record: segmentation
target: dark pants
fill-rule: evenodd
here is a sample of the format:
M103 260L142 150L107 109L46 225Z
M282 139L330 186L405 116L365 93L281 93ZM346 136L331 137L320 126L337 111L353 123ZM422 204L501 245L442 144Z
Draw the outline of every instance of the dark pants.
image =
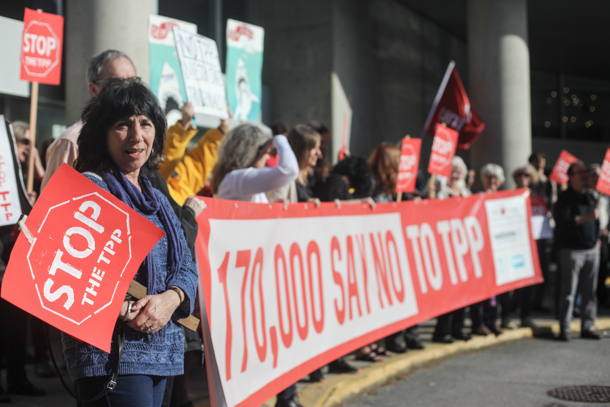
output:
M606 288L605 281L608 275L607 265L608 261L609 253L609 245L608 241L606 237L603 237L599 240L601 241L600 254L600 260L598 277L597 294L598 304L605 305L608 303L608 293Z
M498 310L495 297L491 298L483 301L470 306L470 316L472 323L472 330L476 330L478 328L482 326L493 327L496 325L497 315Z
M526 319L531 318L532 311L536 293L537 286L528 286L515 290L514 294L516 298L519 305L520 313L520 317L522 322Z
M166 377L145 375L122 375L118 377L116 389L112 390L98 400L90 403L82 404L78 405L82 407L159 407L162 405L163 397L165 391ZM78 379L75 383L77 394L81 399L90 399L97 395L104 387L108 381L108 376L100 376Z
M419 332L417 324L404 330L399 331L386 337L385 342L386 348L391 349L398 349L403 347L405 342L407 347L411 344L420 342Z
M447 335L451 335L455 337L461 337L463 334L462 330L464 326L465 308L461 308L454 311L445 314L438 317L437 322L433 336L433 339L441 339Z
M549 275L549 266L551 259L552 240L547 239L536 240L541 269L544 280L545 281L535 286L534 287L534 293L533 308L538 310L542 309L546 295L547 289L547 283Z
M509 318L512 310L512 297L513 291L509 291L496 296L501 309L500 312L501 319Z
M561 288L561 292L559 298L559 318L561 332L569 333L572 316L575 295L578 290L582 296L581 315L581 332L591 330L593 330L597 312L597 306L595 296L597 281L597 275L599 267L599 249L595 248L587 250L575 250L563 249L559 251L559 261Z
M0 360L2 356L5 358L7 373L7 382L10 384L16 384L26 380L25 363L25 358L26 336L28 314L24 311L16 307L3 299L0 299Z
M282 400L284 401L288 400L293 397L296 393L296 384L292 384L287 388L279 393L277 395L278 400Z

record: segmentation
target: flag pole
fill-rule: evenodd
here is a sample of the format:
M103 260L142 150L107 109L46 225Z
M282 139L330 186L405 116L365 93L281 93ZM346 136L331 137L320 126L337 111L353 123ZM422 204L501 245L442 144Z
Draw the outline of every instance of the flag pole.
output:
M29 194L33 192L34 179L35 175L34 170L34 150L36 146L37 111L39 88L39 82L36 81L32 82L31 95L30 120L30 147L28 167L27 188L27 193ZM37 9L37 13L42 13L43 9Z

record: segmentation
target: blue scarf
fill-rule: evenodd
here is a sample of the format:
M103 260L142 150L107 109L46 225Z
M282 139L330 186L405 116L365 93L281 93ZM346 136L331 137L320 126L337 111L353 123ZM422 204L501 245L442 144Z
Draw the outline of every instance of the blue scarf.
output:
M184 254L178 231L172 220L173 213L163 204L155 192L153 187L148 177L141 172L138 179L142 192L131 182L115 167L109 172L103 173L103 178L112 194L133 209L137 210L148 216L157 215L165 229L168 241L168 273L166 279L166 287L171 286L180 269ZM155 274L154 262L151 251L144 260L143 264L146 268L147 272L147 293L151 295L160 293Z

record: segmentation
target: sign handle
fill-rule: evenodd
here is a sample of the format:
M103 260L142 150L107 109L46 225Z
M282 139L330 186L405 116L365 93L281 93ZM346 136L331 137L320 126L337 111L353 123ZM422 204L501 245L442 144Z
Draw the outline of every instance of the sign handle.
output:
M32 87L30 115L30 150L28 167L27 188L27 193L29 194L33 192L33 186L35 174L34 171L34 151L36 144L37 111L38 98L39 88L39 82L32 82Z

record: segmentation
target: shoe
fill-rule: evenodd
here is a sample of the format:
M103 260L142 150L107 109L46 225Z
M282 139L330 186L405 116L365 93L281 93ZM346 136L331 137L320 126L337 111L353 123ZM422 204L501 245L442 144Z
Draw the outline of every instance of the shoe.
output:
M406 346L402 346L402 345L400 346L386 346L387 350L396 354L402 354L408 352L408 348Z
M53 367L53 366L50 365L48 361L44 361L37 363L35 366L35 373L37 377L42 378L52 378L56 377L56 373Z
M478 335L485 336L492 334L491 330L486 326L485 325L481 325L472 332L474 335Z
M282 400L278 398L277 403L276 401L275 407L303 407L299 400L297 395L296 394L294 395L288 399Z
M23 395L28 396L33 396L38 397L46 395L46 391L43 389L35 387L29 380L25 379L20 382L13 384L9 384L7 390L9 394Z
M538 325L530 318L526 318L521 321L521 327L524 328L537 329L538 327Z
M506 329L516 329L517 327L515 323L509 318L504 318L502 319L501 328Z
M592 330L584 330L586 331L582 331L580 337L584 339L587 339L600 340L601 338L600 334Z
M425 349L425 347L420 340L415 340L411 341L406 341L406 345L408 349L419 350Z
M500 327L496 325L489 328L491 332L497 336L505 332L504 331L501 327Z
M1 386L0 387L0 404L6 404L11 402L11 398L9 397L7 393L6 394Z
M456 341L454 337L452 335L448 334L441 337L434 337L432 338L432 342L436 343L440 343L449 344L453 343Z
M324 375L321 369L322 368L318 369L309 374L310 380L313 382L323 382L324 380Z
M559 341L568 342L570 341L570 337L568 332L561 332L555 339Z
M328 365L329 370L329 373L358 373L359 371L360 370L348 364L343 358L339 358Z
M459 332L461 333L454 334L453 337L457 340L468 341L472 339L472 335L465 333Z

